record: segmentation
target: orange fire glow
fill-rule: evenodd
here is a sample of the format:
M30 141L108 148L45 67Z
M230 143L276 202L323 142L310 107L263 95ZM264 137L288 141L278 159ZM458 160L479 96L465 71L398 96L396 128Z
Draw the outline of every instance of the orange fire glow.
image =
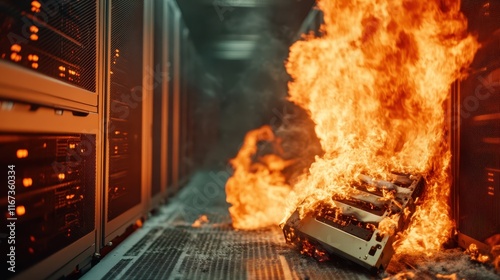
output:
M334 204L331 196L346 197L353 194L352 184L358 181L361 174L387 180L391 171L423 174L427 183L425 193L413 216L411 225L395 244L397 253L420 253L431 254L439 249L451 234L453 227L448 204L450 185L449 171L451 155L447 140L446 102L449 98L450 86L454 81L465 77L465 70L471 62L479 46L475 38L467 33L467 21L459 10L461 3L457 0L318 0L318 6L325 14L320 37L308 35L291 47L286 69L293 80L289 85L289 100L305 109L315 124L315 130L325 154L317 157L307 173L289 187L281 172L285 163L280 157L271 158L276 165L264 160L252 160L257 150L256 144L259 140L276 141L269 126L249 132L239 153L231 162L236 171L227 184L228 202L232 204L230 211L235 228L249 229L273 225L285 220L298 208L301 217L319 205ZM390 231L392 221L386 220L379 225Z
M275 225L282 219L285 207L285 200L287 196L291 191L291 187L285 182L285 178L281 171L291 163L274 154L269 154L262 156L257 156L257 146L259 142L265 142L270 143L275 146L275 150L279 151L279 138L276 138L270 126L263 126L261 128L248 132L243 145L235 158L231 160L231 164L234 168L234 174L227 181L226 186L227 202L233 204L229 209L233 222L233 227L240 229L255 229ZM253 160L254 156L258 159Z

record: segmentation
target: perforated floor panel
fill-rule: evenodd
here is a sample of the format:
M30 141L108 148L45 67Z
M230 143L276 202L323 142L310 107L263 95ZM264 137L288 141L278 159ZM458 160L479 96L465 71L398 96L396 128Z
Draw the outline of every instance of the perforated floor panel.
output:
M224 182L219 174L211 172L203 172L195 175L181 193L159 209L159 213L146 221L144 225L103 258L98 264L80 278L83 279L232 279L377 279L386 277L390 279L412 279L412 277L400 278L393 275L372 275L354 264L341 259L322 263L301 254L285 243L281 229L277 228L254 231L244 231L234 230L231 226L228 206L225 201ZM466 271L463 265L468 263L463 254L457 251L442 260L433 263L431 267L426 268L427 277L441 273L448 275L455 273L445 265L453 258L452 266L457 272ZM192 227L193 222L201 215L206 215L209 221L198 227ZM487 271L476 267L473 275ZM490 275L497 279L494 273Z

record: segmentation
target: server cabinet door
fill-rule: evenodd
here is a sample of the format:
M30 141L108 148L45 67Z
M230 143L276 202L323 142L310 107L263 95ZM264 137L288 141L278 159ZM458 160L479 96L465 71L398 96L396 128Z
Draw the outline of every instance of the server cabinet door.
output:
M106 103L106 153L105 204L104 218L105 222L104 235L104 243L107 243L119 234L134 221L143 215L145 199L143 192L142 167L143 163L143 109L145 105L145 99L143 82L144 52L143 44L144 40L144 1L110 0L108 4L108 35L108 75Z

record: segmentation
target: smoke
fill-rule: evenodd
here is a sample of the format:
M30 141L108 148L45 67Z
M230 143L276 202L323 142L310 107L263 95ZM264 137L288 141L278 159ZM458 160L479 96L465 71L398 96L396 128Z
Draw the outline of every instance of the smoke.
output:
M288 56L288 50L296 31L290 27L274 22L274 9L245 9L236 7L224 14L222 33L229 38L253 42L253 47L250 52L248 59L237 61L213 61L220 64L219 78L222 82L222 88L218 95L220 99L220 108L219 147L214 154L212 159L219 164L224 164L237 153L246 132L274 121L277 126L281 121L283 108L291 104L286 100L287 92L287 84L290 79L284 67L284 62ZM275 121L278 117L279 121Z

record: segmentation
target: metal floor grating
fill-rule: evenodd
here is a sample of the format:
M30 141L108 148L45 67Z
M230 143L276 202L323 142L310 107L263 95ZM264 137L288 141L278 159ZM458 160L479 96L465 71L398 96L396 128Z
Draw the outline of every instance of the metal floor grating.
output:
M383 277L370 274L353 263L341 259L322 263L302 255L285 243L282 231L277 227L264 230L250 231L234 230L231 226L228 205L225 201L224 185L220 183L217 189L212 188L210 192L204 193L203 188L208 183L218 181L208 172L202 172L195 175L181 193L159 209L159 213L146 221L144 225L109 253L94 267L80 278L83 279L170 279L174 280L193 279L338 279L378 279ZM442 267L453 273L445 264L439 265L433 262L433 266L427 269L431 275L441 272ZM209 222L199 227L190 226L201 215L207 215ZM462 254L457 251L453 258L458 259ZM393 278L386 273L385 277L392 279L403 279ZM499 279L486 277L485 279ZM463 269L463 257L461 257Z
M199 228L179 224L173 228L167 227L153 235L147 234L143 236L137 244L142 244L145 248L139 249L135 245L124 254L122 259L112 267L102 279L250 279L367 279L368 277L358 272L327 266L318 265L314 260L300 255L283 242L281 232L277 230L251 231L236 231L227 226L223 227L219 226L214 228L209 225Z

